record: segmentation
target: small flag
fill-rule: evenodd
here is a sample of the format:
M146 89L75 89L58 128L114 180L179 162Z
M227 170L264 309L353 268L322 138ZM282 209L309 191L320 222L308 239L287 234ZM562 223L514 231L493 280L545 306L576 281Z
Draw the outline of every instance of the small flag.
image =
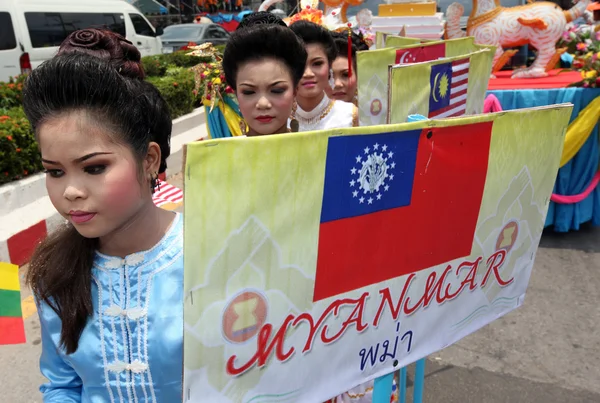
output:
M380 134L330 137L328 141L318 242L317 268L313 300L317 301L441 264L470 254L487 173L488 153L481 150L489 150L492 126L491 122L467 125L405 132L394 132Z
M443 41L442 43L423 46L400 49L396 50L396 58L395 63L400 64L417 63L436 60L440 58L444 58L446 55L446 45Z
M168 183L163 181L159 181L159 189L153 195L153 201L156 206L160 207L171 203L178 204L183 202L183 190L173 186Z
M7 263L0 262L0 345L25 343L26 340L21 305L20 287L18 271L18 266Z
M465 114L466 110L469 69L470 62L468 58L448 63L437 64L431 67L430 84L431 89L429 107L429 118L443 118L460 116Z

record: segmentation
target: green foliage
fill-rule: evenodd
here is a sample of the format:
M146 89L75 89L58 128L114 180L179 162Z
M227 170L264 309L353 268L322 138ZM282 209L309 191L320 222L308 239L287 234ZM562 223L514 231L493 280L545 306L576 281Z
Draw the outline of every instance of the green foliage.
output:
M169 106L172 119L179 117L188 113L192 112L194 108L195 96L193 92L195 86L193 73L190 70L181 68L170 68L165 76L161 77L148 77L148 81L157 87L163 97Z
M147 76L150 77L162 77L169 67L178 67L189 68L209 60L210 59L197 56L191 56L182 51L166 54L142 57L142 65Z
M224 44L220 45L216 45L215 47L220 54L222 55L224 52L226 45Z
M24 177L38 172L42 170L41 159L37 143L28 121L21 107L7 109L0 109L0 184L20 179Z
M22 75L15 78L11 77L8 83L0 82L0 109L7 109L21 106L22 99L22 95L23 83L27 75Z
M141 61L144 70L147 77L159 77L164 75L169 65L167 60L161 55L156 55L154 56L149 56L143 57Z
M175 52L174 53L162 55L167 60L169 64L179 67L192 67L196 65L201 63L207 59L196 56L191 56L182 51Z

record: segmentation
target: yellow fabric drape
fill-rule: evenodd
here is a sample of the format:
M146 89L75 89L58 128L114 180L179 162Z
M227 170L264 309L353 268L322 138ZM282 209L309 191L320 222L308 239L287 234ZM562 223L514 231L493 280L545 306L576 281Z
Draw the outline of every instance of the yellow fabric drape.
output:
M236 113L231 107L222 101L218 101L215 105L221 112L224 118L230 132L232 136L239 136L243 135L240 123L243 121L243 118ZM211 107L211 101L204 99L203 103L205 107L205 112L207 116L210 113ZM210 126L207 121L206 125L208 134L208 138L213 138L210 131Z
M239 136L243 135L242 130L240 126L240 123L243 119L228 105L223 102L219 102L219 107L224 117L229 129L232 136Z
M600 117L600 97L597 97L581 111L575 120L569 124L565 138L565 143L560 163L560 167L562 167L572 159L578 152L589 137L598 121Z
M208 117L205 124L206 126L207 134L208 134L207 138L213 138L210 131L210 126L208 123ZM207 117L210 112L210 106L208 106L207 107L206 102L204 102L205 108L205 114Z

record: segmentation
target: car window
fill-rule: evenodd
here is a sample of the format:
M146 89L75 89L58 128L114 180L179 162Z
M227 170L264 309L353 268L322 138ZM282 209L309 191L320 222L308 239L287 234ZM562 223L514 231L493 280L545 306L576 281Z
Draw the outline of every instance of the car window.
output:
M12 22L11 15L7 12L0 12L0 50L5 50L17 48L17 44Z
M224 29L220 27L215 27L216 31L217 37L222 38L227 38L229 37L229 33Z
M196 40L201 37L205 27L196 25L173 25L165 28L163 35L161 35L161 39L164 40L180 39L189 40Z
M211 27L206 30L204 38L205 37L207 39L212 39L216 38L215 35L215 30Z
M214 26L209 28L209 30L207 34L207 38L214 39L218 39L227 38L228 36L227 32L224 29L217 27Z
M151 26L148 23L141 15L137 14L129 14L135 30L136 34L144 36L149 36L154 37L155 33Z
M77 30L89 28L100 28L109 29L124 36L126 36L124 18L123 14L99 13L78 13L26 12L25 17L33 48L59 46L66 37L71 33ZM5 26L0 21L0 27Z

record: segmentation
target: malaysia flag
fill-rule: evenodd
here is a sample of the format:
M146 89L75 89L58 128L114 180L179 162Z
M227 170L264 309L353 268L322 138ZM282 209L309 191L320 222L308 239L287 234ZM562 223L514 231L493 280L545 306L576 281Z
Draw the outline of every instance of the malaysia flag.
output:
M396 64L402 64L417 63L435 60L445 57L446 53L446 47L445 43L440 43L438 44L421 46L417 47L400 49L396 50Z
M313 301L320 300L434 266L470 254L486 178L492 122L434 129L366 135L330 137L328 141L319 233L316 277Z
M464 115L466 110L468 80L469 74L469 58L446 63L439 64L431 66L430 85L429 118L443 118L460 116Z

